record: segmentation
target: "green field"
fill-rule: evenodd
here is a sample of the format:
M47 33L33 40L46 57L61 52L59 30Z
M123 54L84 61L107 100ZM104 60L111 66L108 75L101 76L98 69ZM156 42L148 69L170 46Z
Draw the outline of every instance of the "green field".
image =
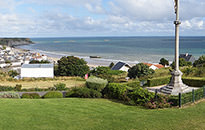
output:
M142 130L146 129L151 130L194 130L192 129L200 130L205 129L205 102L202 102L196 105L181 109L174 108L170 109L154 110L149 110L134 106L129 106L114 102L104 99L83 99L71 98L69 99L41 99L37 100L13 99L0 99L0 129L31 130L43 129L64 130L66 129L71 130Z

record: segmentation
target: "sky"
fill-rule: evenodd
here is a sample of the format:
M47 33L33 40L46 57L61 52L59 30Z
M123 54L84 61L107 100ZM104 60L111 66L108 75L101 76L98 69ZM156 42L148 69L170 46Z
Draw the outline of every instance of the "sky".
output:
M174 5L174 0L0 0L0 37L75 37L98 36L174 36L174 26L173 21L175 20ZM205 36L205 0L180 0L180 19L183 23L180 26L180 36Z

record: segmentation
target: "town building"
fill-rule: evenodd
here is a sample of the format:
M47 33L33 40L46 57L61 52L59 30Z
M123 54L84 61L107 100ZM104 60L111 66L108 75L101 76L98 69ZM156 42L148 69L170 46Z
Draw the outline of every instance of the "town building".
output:
M119 70L129 72L127 71L131 68L130 65L120 61L121 62L116 63L111 69L112 70Z
M39 78L43 77L48 78L53 78L54 76L54 65L52 64L23 64L21 68L21 70L20 74L21 78L25 78L27 77L32 78L30 77L35 78Z
M188 62L192 62L192 65L195 61L195 57L194 56L187 53L185 54L180 54L179 58L183 58L184 60Z

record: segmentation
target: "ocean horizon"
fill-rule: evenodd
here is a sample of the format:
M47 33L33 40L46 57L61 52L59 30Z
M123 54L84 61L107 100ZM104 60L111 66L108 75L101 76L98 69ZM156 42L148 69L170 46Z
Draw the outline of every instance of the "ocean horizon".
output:
M62 37L54 38L56 37L44 38L30 38L35 44L20 46L20 48L27 49L35 52L39 52L47 55L53 57L59 58L63 56L76 56L85 59L89 64L93 64L108 65L112 62L124 61L130 64L136 64L140 62L159 63L160 58L165 58L172 62L174 58L175 50L174 51L175 45L175 36L126 36L124 37ZM180 37L180 54L188 53L193 55L196 59L201 55L205 54L205 37L201 36L187 36L183 37ZM100 59L91 59L90 56L100 56Z

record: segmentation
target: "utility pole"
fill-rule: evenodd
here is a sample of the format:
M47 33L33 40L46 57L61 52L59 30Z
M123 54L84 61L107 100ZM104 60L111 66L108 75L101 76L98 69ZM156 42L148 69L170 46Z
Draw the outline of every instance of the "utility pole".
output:
M166 86L161 88L161 92L166 94L177 95L180 93L183 93L184 90L188 88L188 86L184 84L183 83L181 77L183 74L179 69L179 26L181 23L179 20L179 0L174 0L175 4L175 5L174 9L175 7L176 20L174 21L175 27L175 68L173 72L170 74L172 74L172 78L170 83Z

